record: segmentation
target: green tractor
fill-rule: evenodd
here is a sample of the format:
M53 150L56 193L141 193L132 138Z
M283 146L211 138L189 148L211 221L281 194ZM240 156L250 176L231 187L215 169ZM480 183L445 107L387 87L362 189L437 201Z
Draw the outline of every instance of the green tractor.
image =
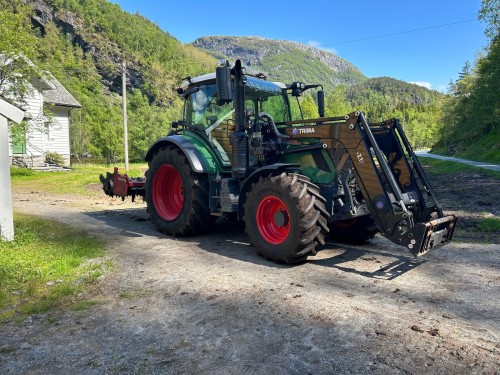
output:
M368 123L361 111L337 117L324 117L324 93L321 86L295 82L290 85L268 81L261 75L249 75L238 59L233 68L226 62L213 73L187 79L177 91L185 101L183 119L173 124L169 135L156 141L148 150L145 158L149 165L145 181L132 179L117 172L101 178L108 195L143 195L153 224L162 232L174 236L188 236L206 232L218 216L230 215L244 222L251 243L260 255L275 262L296 263L315 253L328 234L333 240L363 243L378 233L418 256L451 240L456 222L455 215L445 216L435 197L429 182L398 121L393 119L378 123ZM303 119L298 98L308 89L317 89L318 119Z

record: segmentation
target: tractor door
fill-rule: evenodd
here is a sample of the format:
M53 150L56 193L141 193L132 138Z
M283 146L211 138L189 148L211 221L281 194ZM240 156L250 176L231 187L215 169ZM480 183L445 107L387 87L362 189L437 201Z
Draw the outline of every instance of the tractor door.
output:
M186 121L196 126L199 131L204 131L220 157L223 166L230 166L231 152L230 136L234 128L234 110L232 102L220 105L217 102L216 89L215 84L206 84L196 88L192 94L186 99L185 112L185 116Z

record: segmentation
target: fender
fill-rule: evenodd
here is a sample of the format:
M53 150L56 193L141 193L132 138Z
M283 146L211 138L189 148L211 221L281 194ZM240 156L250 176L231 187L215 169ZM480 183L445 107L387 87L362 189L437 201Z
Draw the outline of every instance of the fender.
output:
M247 192L251 189L252 184L258 180L262 175L266 175L272 172L300 172L300 164L291 164L277 163L275 164L269 165L258 169L250 174L244 181L241 187L239 196L238 209L238 216L241 220L244 214L244 204L246 200L246 196Z
M151 161L155 152L163 146L174 145L180 149L185 155L188 160L193 171L200 173L215 173L220 169L217 164L215 156L208 152L206 147L198 140L193 137L186 135L170 135L159 139L154 143L150 147L146 154L145 159L148 163Z

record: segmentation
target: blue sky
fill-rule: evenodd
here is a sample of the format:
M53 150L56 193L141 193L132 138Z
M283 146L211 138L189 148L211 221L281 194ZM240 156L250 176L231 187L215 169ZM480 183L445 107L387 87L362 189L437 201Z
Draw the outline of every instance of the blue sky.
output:
M125 10L132 13L137 12L151 20L183 43L189 43L202 36L216 35L257 36L273 39L291 40L330 50L355 65L368 77L389 76L409 82L419 82L439 91L445 91L451 78L455 80L467 59L472 63L488 42L484 34L485 23L477 21L457 23L476 19L481 4L481 0L422 0L416 1L398 0L329 0L296 0L210 1L193 1L113 0ZM372 37L396 33L401 34L377 38ZM420 31L402 33L414 29L425 29ZM441 27L433 27L453 23L457 24Z

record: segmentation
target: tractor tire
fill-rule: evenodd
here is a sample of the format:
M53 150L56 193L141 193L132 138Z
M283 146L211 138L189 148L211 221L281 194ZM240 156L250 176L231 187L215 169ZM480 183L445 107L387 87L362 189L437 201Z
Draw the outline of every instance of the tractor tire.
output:
M372 218L368 214L351 219L340 221L335 221L329 224L330 234L329 232L330 238L336 241L352 244L361 244L366 242L373 238L378 231L378 230Z
M181 150L175 147L164 147L155 154L149 163L149 168L146 173L145 198L152 223L163 233L174 236L188 236L202 233L214 222L214 217L210 215L209 204L209 188L207 176L192 171L190 164Z
M244 208L244 221L250 241L260 255L267 259L280 263L292 264L304 260L309 255L316 255L316 244L324 244L324 234L328 232L327 220L329 215L325 209L325 200L321 195L317 186L311 183L307 177L295 174L282 173L282 174L262 177L254 183L246 197Z

